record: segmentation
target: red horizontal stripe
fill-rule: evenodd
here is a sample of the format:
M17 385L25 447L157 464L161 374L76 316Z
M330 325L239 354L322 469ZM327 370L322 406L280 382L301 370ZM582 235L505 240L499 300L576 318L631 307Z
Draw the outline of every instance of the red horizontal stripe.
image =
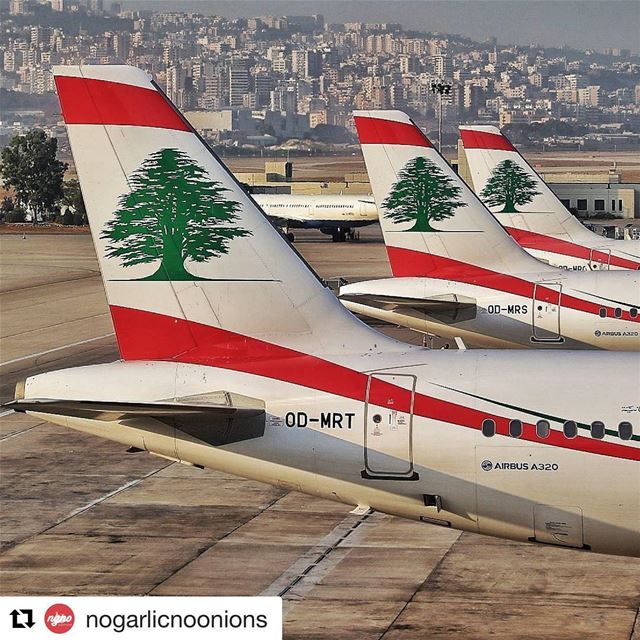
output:
M640 269L640 261L635 261L601 251L595 250L561 239L525 230L509 227L505 227L511 236L523 247L593 261L626 269L635 270Z
M122 357L126 360L170 360L226 368L271 377L270 373L275 367L280 373L278 379L314 388L314 381L322 375L316 371L316 364L323 361L318 358L256 339L210 326L161 314L112 305L110 309ZM330 375L325 384L349 389L348 397L364 398L366 382L359 374L341 366L327 363L331 365ZM328 373L325 365L323 372Z
M124 360L174 360L183 354L191 351L197 346L187 322L170 316L137 311L133 313L131 309L111 305L110 310L120 353ZM149 324L153 324L153 332L148 332Z
M425 277L449 280L488 288L532 299L535 283L512 275L504 274L446 257L387 245L387 252L394 277ZM594 315L599 315L600 309L605 308L609 317L614 317L614 307L585 300L563 292L560 297L556 290L538 285L536 289L536 299ZM640 316L632 317L628 310L623 310L621 320L640 323Z
M364 402L368 378L366 374L329 361L247 336L211 326L141 310L115 306L110 306L123 358L127 360L167 360L209 366L253 374ZM478 430L485 418L495 419L499 435L507 435L509 418L492 414L438 398L416 393L414 399L414 415ZM581 437L569 440L555 430L547 440L536 438L534 425L527 423L524 428L523 439L574 450L585 451L623 459L640 460L640 448L633 447ZM410 412L411 392L382 380L376 380L370 391L370 404L387 407L392 406L401 412ZM185 336L191 336L197 345L184 351L187 341ZM176 354L168 358L165 354L172 351ZM172 335L176 335L176 341L172 348ZM174 334L167 329L174 327Z
M375 144L404 145L428 147L432 146L430 142L418 127L413 124L409 124L385 119L357 116L354 118L360 144Z
M90 124L142 126L187 131L191 130L190 126L166 99L162 94L155 90L121 83L78 77L56 76L55 81L64 119L66 124Z
M496 134L488 132L465 129L461 129L460 134L465 149L489 149L494 150L517 151L507 138L500 134Z

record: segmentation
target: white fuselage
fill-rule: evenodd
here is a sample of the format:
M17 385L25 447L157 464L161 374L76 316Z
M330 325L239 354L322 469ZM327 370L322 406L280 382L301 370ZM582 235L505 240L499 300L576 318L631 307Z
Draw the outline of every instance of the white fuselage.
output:
M55 79L92 231L122 361L35 375L18 387L13 409L182 462L209 467L353 505L475 532L610 553L640 557L640 368L637 353L563 352L549 354L509 351L430 351L400 343L365 326L343 308L256 208L252 200L142 70L122 65L55 67ZM462 243L470 228L475 235L469 262L492 257L516 270L521 251L483 210L472 212L473 225L456 217L443 237ZM403 235L398 242L416 255L421 263L422 234ZM559 293L547 282L540 290L551 314ZM513 292L535 290L535 284L519 282ZM579 287L573 280L567 286L573 296Z
M252 197L268 216L292 228L345 229L371 224L378 221L378 213L372 196L330 195L259 194Z
M423 277L404 277L363 282L343 286L340 290L343 304L353 312L451 339L459 337L474 346L503 348L586 349L601 349L623 351L640 351L640 276L632 272L618 272L614 283L606 274L563 272L520 275L499 275L483 280L458 281ZM410 304L395 308L369 303L377 295L420 301L445 297L462 299L475 302L475 312L458 313L444 308L435 313L411 309Z
M600 236L588 230L567 212L563 220L560 213L536 213L518 214L494 212L495 217L508 232L525 250L536 258L553 266L570 270L582 271L615 270L623 269L640 270L640 240L615 240Z
M462 352L410 350L404 355L339 356L305 363L317 370L312 387L295 383L295 374L283 374L288 380L199 365L155 362L115 363L54 372L28 379L26 397L61 397L142 402L199 396L220 389L266 399L266 426L264 436L220 447L207 443L206 428L197 437L148 418L121 423L38 414L41 418L185 462L209 467L353 505L368 506L387 513L486 534L625 555L640 556L640 368L636 354L564 352L551 360L545 354L530 352L524 367L522 353L477 351ZM632 440L620 440L618 424L626 419L636 428ZM591 438L588 425L595 420L605 422L604 439ZM508 436L509 420L521 420L525 428L520 438ZM490 438L480 430L484 419L495 419L497 434ZM563 435L565 421L577 422L577 438ZM550 423L550 434L536 432L535 423L542 418ZM605 375L615 369L615 378Z

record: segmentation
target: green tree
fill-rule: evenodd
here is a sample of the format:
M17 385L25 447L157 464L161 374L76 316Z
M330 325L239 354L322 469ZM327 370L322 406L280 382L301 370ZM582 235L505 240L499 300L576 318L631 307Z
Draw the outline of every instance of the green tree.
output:
M25 211L20 206L16 206L14 200L10 197L5 196L0 204L0 219L7 223L21 223L25 221L26 217Z
M480 195L484 202L489 207L503 206L502 213L518 213L516 206L525 204L532 201L540 192L536 190L536 181L521 167L516 163L510 160L504 160L496 166Z
M32 213L34 223L41 219L43 214L52 209L55 203L63 197L63 176L68 164L57 160L57 140L47 136L43 130L35 129L24 135L16 135L2 151L0 158L0 170L5 186L14 188L17 202Z
M385 216L398 223L415 221L414 225L406 231L425 232L438 232L430 223L446 219L454 215L457 209L468 205L460 200L461 190L435 163L423 157L416 157L407 163L400 172L398 181L394 184L391 191L382 204Z
M62 203L73 210L72 215L73 224L87 224L87 219L86 210L80 186L79 181L74 179L66 181L63 188L64 193Z
M110 240L106 256L120 259L123 267L160 261L158 269L143 280L195 280L200 279L189 273L185 265L186 260L201 263L227 253L229 241L234 238L249 235L249 231L229 225L237 220L236 212L240 209L241 204L224 198L223 193L229 191L218 182L211 181L206 171L186 154L175 149L165 148L148 156L129 178L131 192L120 197L114 218L106 224L101 237Z
M3 217L13 212L15 208L15 204L12 198L8 196L5 196L0 203L0 212Z

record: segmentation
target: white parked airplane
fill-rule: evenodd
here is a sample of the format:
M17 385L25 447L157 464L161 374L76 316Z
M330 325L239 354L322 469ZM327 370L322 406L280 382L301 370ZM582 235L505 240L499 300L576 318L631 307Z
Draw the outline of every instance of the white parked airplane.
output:
M356 239L355 229L378 222L378 213L372 196L334 195L255 194L254 199L277 226L284 227L288 239L293 242L296 238L290 229L319 229L323 234L331 235L334 242Z
M361 323L342 306L268 222L232 176L144 72L127 66L72 66L53 69L122 358L119 362L55 371L34 376L18 387L13 409L189 464L205 466L314 495L413 519L514 539L640 557L640 375L637 354L588 352L430 351L391 340Z
M629 271L584 272L563 270L540 262L523 250L507 233L405 113L397 111L355 111L355 121L380 216L381 225L394 278L355 283L341 287L340 298L351 311L447 338L459 337L474 345L493 347L581 348L640 351L640 273Z
M555 194L498 128L491 126L460 126L460 133L475 191L504 227L528 252L551 265L568 269L586 270L609 269L640 269L640 240L614 240L602 237L588 230L569 212Z

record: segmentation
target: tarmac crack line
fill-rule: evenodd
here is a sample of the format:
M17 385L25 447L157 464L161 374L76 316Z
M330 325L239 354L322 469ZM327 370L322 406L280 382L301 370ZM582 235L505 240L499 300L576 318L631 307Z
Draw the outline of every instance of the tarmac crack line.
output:
M640 638L640 606L636 611L636 616L635 614L634 622L631 629L631 633L628 640L635 640L636 638ZM638 635L636 635L636 631L639 631Z
M107 493L76 509L55 521L44 529L33 534L21 540L14 541L2 549L2 553L14 548L20 544L23 544L38 536L46 533L57 526L86 511L112 497L132 487L153 476L159 472L176 463L170 462L161 467L152 471L121 486Z
M421 590L423 586L427 584L438 571L446 559L460 540L463 534L462 534L453 542L449 548L443 555L433 569L429 573L423 582L418 585L409 599L405 603L384 632L379 636L378 640L383 640L387 634L391 631L393 627L400 617L415 598L416 594Z
M210 544L200 550L192 557L184 562L163 579L142 595L147 596L175 575L202 556L206 552L214 547L220 542L224 540L246 524L250 522L267 510L288 494L284 496L279 496L270 501L266 506L259 510L248 520L239 524L231 529L221 537L216 539Z

